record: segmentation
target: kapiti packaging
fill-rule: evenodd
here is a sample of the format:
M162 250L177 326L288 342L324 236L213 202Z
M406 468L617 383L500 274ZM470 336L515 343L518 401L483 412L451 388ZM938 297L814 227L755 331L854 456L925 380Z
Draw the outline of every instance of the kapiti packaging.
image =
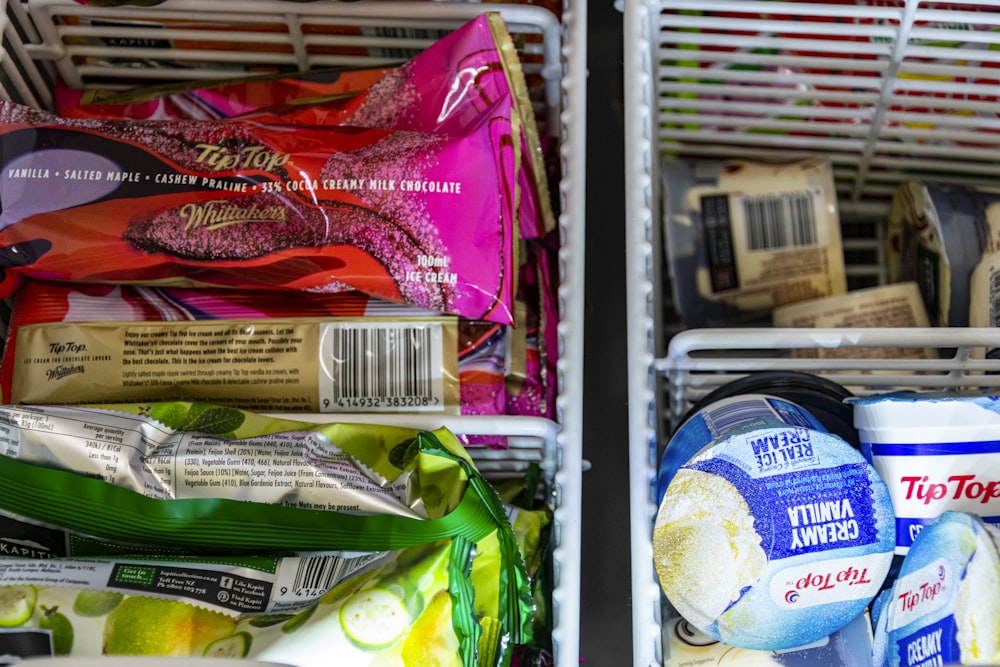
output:
M984 189L945 184L908 181L899 186L894 194L887 220L887 265L890 282L915 281L919 286L931 324L935 326L970 326L970 309L989 311L989 302L976 303L970 299L970 286L973 274L987 248L990 230L986 217L1000 199L1000 193Z
M748 161L679 161L667 159L662 163L663 205L663 233L672 292L678 313L689 328L769 323L773 309L790 303L846 293L847 287L836 194L830 162L817 158L795 162L774 164Z
M904 555L922 529L947 510L972 513L992 524L1000 524L1000 441L996 435L1000 423L1000 397L971 391L933 392L901 391L849 399L854 406L854 421L859 433L862 449L888 486L894 509L897 531L897 552Z

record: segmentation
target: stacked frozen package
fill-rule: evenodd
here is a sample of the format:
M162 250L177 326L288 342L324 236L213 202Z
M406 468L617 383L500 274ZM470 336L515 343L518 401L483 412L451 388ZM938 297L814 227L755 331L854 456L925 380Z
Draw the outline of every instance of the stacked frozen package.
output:
M997 554L997 521L1000 486L996 479L998 396L972 391L899 391L856 396L831 380L807 374L774 371L749 375L717 388L694 405L669 440L660 464L657 495L659 507L652 535L654 565L666 601L663 645L667 667L682 667L723 655L734 664L890 665L894 667L994 664L1000 659L1000 558Z
M486 12L399 66L246 76L230 81L116 91L58 89L59 114L0 102L0 291L14 304L2 366L3 542L10 557L0 560L1 626L21 629L25 644L0 647L8 655L154 655L240 657L297 665L325 664L330 654L349 665L537 665L549 652L545 614L547 510L534 507L539 477L526 477L520 507L502 503L496 489L480 475L458 437L449 431L280 419L262 412L405 412L554 416L556 235L542 145L517 52L499 15Z
M0 461L6 558L0 561L4 627L19 627L42 650L12 649L14 654L149 655L252 657L299 665L326 664L330 650L351 665L503 664L506 643L526 643L533 627L530 583L508 516L495 490L478 474L454 436L447 431L423 432L403 428L296 422L206 404L160 403L149 405L4 407L0 412L4 425L5 456Z

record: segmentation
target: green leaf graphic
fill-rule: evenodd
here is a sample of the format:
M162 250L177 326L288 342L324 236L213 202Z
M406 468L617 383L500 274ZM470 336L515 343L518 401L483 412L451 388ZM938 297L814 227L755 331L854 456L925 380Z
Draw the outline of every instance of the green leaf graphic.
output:
M220 435L233 432L240 427L245 419L245 415L239 410L228 407L203 404L193 404L188 414L187 423L183 426L184 430Z
M177 403L162 403L152 405L149 411L149 416L153 419L171 428L179 429L183 427L187 419L188 410L187 406Z

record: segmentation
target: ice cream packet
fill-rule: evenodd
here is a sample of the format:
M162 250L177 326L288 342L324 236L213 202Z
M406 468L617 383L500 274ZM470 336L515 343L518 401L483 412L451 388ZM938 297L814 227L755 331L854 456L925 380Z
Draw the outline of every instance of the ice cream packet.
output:
M4 456L0 460L2 523L6 553L35 560L0 560L5 612L17 615L7 625L46 628L57 607L69 623L91 628L72 655L139 653L201 655L217 641L210 654L255 657L296 665L324 664L335 645L348 665L420 665L433 657L449 665L502 664L506 646L530 640L532 613L527 574L503 505L449 431L420 432L405 428L298 422L206 404L159 403L108 407L0 407ZM73 609L82 590L114 594L116 610ZM176 631L167 620L179 616L187 628L200 625L205 609L212 611L207 630ZM136 624L135 616L161 616L159 625ZM185 601L202 612L162 600Z
M7 403L78 403L171 400L203 400L245 409L311 412L426 412L462 414L504 414L504 381L508 327L490 322L468 320L374 299L357 292L330 294L303 293L289 300L287 292L271 290L214 289L67 284L26 279L15 294L8 341L0 369L0 389Z
M71 88L58 80L54 91L57 114L67 118L125 118L151 120L187 119L194 120L224 119L293 100L311 100L353 96L368 88L390 72L391 67L358 69L336 68L290 74L247 75L219 81L196 80L144 86L128 90L89 88Z
M521 262L518 284L518 293L515 303L518 327L510 331L509 346L511 361L509 374L506 379L506 413L514 415L541 416L554 419L557 388L556 363L558 352L556 293L551 272L551 258L544 241L525 241L519 254Z
M479 124L460 137L406 131L344 127L271 127L243 121L151 121L60 119L41 111L7 103L0 105L0 266L4 271L0 294L9 296L21 276L63 281L266 288L328 292L356 289L387 300L507 324L512 322L517 156L512 118L483 107Z
M891 588L882 593L873 607L874 637L873 664L877 667L914 667L928 665L988 665L1000 663L1000 557L998 553L1000 533L973 514L947 511L919 533L903 560L898 577Z
M518 116L520 157L518 214L521 236L532 239L555 227L540 140L519 57L499 15L490 12L445 35L397 69L383 68L343 72L324 85L304 85L317 75L303 73L285 78L257 79L222 87L216 85L175 93L168 87L141 88L131 92L96 95L82 91L65 91L61 96L67 104L59 109L60 116L89 118L166 118L202 120L237 117L273 125L345 125L463 135L469 131L469 123L478 123L484 105L504 109L503 113Z

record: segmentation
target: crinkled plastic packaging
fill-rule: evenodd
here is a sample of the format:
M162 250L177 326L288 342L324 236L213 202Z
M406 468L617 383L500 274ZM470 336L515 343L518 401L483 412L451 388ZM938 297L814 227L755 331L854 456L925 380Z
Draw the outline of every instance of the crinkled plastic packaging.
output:
M476 414L504 414L507 327L495 323L462 319L370 298L361 293L319 294L305 293L289 300L287 293L271 290L209 289L68 284L27 279L16 293L0 376L0 388L7 403L81 403L153 400L203 400L245 409L320 412L376 412L395 411Z
M1000 533L971 513L946 511L919 533L902 562L898 577L891 588L880 595L873 607L874 642L873 663L876 667L912 667L936 665L994 665L1000 663Z
M98 104L87 103L60 107L61 116L103 118L146 118L155 107L155 117L198 120L237 117L275 125L291 124L313 126L346 125L449 134L467 134L469 123L478 123L483 104L506 109L505 113L520 117L518 136L522 159L518 178L520 231L524 238L534 238L554 227L540 141L519 58L497 14L487 14L442 37L399 68L349 71L323 87L302 85L300 73L286 79L275 79L270 90L267 81L250 81L238 86L225 97L214 87L170 93L149 100L142 90L109 98ZM70 103L70 92L61 95ZM88 99L81 93L75 94L82 101ZM260 90L252 99L248 93Z
M354 88L373 71L347 71L326 85L334 92L326 99L316 90L319 84L303 85L299 75L274 79L274 89L268 90L268 82L255 79L222 87L235 101L214 102L220 94L217 86L174 92L161 86L120 93L101 93L99 103L62 107L62 113L77 117L144 117L150 113L148 105L155 105L157 113L179 118L206 119L239 109L244 118L275 124L334 125L346 124L451 134L467 132L467 124L478 115L478 98L483 97L510 105L510 112L521 118L521 158L518 185L518 230L524 242L516 254L518 263L514 318L519 326L509 334L510 371L507 380L507 414L553 417L555 408L557 329L558 315L555 297L554 245L558 242L544 159L531 105L517 57L508 39L494 43L496 16L482 16L440 39L396 70L376 69L378 78L357 95L336 95L337 90ZM481 94L456 98L454 90L474 86ZM68 101L71 90L61 96ZM504 67L511 76L503 78Z
M0 407L4 456L0 460L3 545L13 558L0 560L5 625L50 635L50 652L77 655L204 655L253 658L303 666L326 664L333 651L345 665L501 665L510 646L530 640L532 616L529 585L522 558L500 497L475 469L453 435L444 430L421 432L404 428L296 422L209 404L157 403L99 407Z
M81 282L153 283L195 286L250 287L332 292L353 288L386 299L478 319L511 323L512 185L516 171L508 118L493 118L466 137L452 138L410 132L351 128L277 128L233 121L114 121L62 120L26 107L5 103L0 109L3 172L0 176L0 266L6 271L0 290L8 295L22 276ZM456 219L455 210L476 211Z
M489 321L511 323L522 118L510 96L485 97L482 86L466 86L452 102L465 111L447 133L392 128L268 126L249 121L148 121L61 119L10 103L0 108L3 125L3 214L0 218L0 264L6 271L6 293L12 291L15 275L86 282L172 283L193 286L250 286L319 291L342 291L345 286L387 299ZM485 15L478 27L494 40L507 41L508 48L488 62L490 90L503 93L513 49L496 15ZM115 257L116 268L108 271L106 258ZM462 95L477 99L460 105Z
M279 75L245 76L223 81L209 82L204 81L163 84L130 90L79 89L66 87L62 82L56 82L55 95L56 111L60 116L78 118L125 118L151 120L187 119L192 120L224 119L295 100L325 100L335 97L351 97L368 88L389 73L391 68L333 69Z

